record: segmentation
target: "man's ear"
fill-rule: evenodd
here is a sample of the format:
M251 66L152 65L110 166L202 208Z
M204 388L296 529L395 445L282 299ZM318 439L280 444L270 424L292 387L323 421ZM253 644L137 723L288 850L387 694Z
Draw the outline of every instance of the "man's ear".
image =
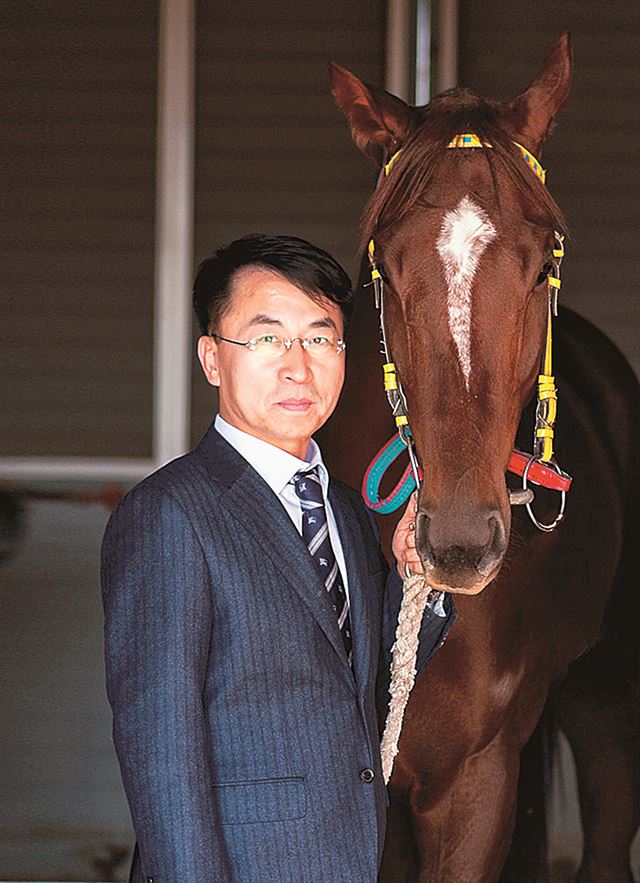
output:
M503 113L503 119L517 132L518 140L538 155L543 143L553 129L555 116L565 103L569 94L572 75L572 59L570 35L567 31L554 44L547 55L537 76L527 89L507 106Z
M218 347L216 341L212 336L204 335L198 339L197 346L197 354L205 376L209 384L216 387L220 386L218 359Z
M359 149L366 153L371 152L371 148L382 147L387 156L397 151L405 142L415 123L416 116L414 108L382 89L365 83L352 73L331 60L329 64L331 87L335 99L350 125L352 137Z

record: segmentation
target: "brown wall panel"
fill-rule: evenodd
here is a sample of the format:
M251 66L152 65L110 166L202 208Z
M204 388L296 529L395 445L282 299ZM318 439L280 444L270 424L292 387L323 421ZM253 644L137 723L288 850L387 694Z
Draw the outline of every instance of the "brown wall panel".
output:
M634 134L640 125L640 3L620 0L604 3L593 0L541 0L536 4L515 0L507 4L491 0L463 0L461 10L461 83L482 94L509 99L528 85L553 41L565 30L571 30L575 63L573 87L568 106L558 117L558 126L545 148L543 162L548 170L548 185L567 214L572 234L563 268L562 300L593 320L617 342L640 374L640 254L637 245L640 234L638 195L640 191L640 143Z
M83 0L47 0L34 4L4 2L0 11L3 78L0 130L4 167L0 239L2 283L0 310L3 344L0 350L0 456L146 457L151 453L153 318L153 268L157 39L157 4L151 0L99 5Z

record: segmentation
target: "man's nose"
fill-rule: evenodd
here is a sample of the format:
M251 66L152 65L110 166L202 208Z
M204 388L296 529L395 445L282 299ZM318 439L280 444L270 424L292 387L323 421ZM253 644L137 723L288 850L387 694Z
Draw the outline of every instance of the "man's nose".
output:
M282 357L281 373L284 373L287 378L300 382L306 381L311 376L310 364L310 360L308 352L304 347L301 338L292 338Z

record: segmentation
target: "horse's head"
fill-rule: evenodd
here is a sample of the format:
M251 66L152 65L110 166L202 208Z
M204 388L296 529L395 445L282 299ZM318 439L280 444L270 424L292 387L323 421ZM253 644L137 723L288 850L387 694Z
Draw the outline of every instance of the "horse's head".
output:
M479 592L498 574L507 546L512 521L505 474L523 408L530 397L540 368L546 330L548 277L554 244L554 230L563 226L562 215L539 176L526 162L520 144L537 158L557 112L568 96L571 74L569 35L564 36L555 44L528 90L507 104L484 100L465 90L453 90L416 109L381 89L367 85L338 65L332 65L332 87L336 100L348 119L356 144L368 153L377 147L386 161L392 158L364 212L363 243L374 238L376 261L384 279L386 336L405 392L416 449L425 474L419 497L416 530L417 546L431 585L470 594ZM472 133L478 140L477 148L451 149L455 137Z

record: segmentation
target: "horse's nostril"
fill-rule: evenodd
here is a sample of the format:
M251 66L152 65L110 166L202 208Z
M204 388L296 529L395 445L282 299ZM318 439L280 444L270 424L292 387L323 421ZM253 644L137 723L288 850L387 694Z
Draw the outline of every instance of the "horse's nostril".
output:
M434 554L429 539L429 526L430 518L425 512L418 512L416 519L416 548L424 564L431 567L435 566Z
M478 572L484 575L490 572L501 559L506 549L506 534L502 518L498 515L490 516L489 524L492 529L491 539L486 548L477 566Z

